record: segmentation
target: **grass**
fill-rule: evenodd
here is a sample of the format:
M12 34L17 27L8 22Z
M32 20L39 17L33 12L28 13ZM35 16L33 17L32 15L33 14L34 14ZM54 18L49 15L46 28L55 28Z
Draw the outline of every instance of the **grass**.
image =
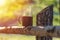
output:
M24 35L14 34L0 34L0 40L36 40L35 36ZM53 38L53 40L60 40L59 38Z
M29 36L16 34L0 34L0 40L3 40L1 39L6 40L35 40L35 36Z

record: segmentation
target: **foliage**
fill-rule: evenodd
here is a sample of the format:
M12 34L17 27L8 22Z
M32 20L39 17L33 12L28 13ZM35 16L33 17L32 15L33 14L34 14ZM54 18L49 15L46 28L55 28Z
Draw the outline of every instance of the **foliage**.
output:
M34 19L33 24L36 25L36 17L37 13L38 13L46 7L52 4L54 5L54 11L53 9L54 13L53 24L54 25L60 25L59 20L60 22L60 18L58 17L60 17L59 10L59 0L35 0L35 5L34 3L33 10L34 10L33 13L34 18L33 21ZM57 20L56 21L56 19L57 19Z

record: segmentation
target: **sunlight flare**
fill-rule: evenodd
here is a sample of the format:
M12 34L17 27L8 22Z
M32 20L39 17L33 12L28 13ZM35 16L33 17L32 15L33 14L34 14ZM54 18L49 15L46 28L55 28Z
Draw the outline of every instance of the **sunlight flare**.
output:
M6 4L6 0L0 0L0 6L4 6Z

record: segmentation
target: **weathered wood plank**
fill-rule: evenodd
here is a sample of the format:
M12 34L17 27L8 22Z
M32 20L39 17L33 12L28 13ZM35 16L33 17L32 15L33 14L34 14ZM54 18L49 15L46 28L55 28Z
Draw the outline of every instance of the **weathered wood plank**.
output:
M55 27L51 26L44 27L38 26L40 27L32 27L20 28L8 28L0 29L0 33L11 34L21 34L26 35L39 36L47 36L48 35L52 37L60 37L60 26ZM52 31L53 31L53 32L52 33Z
M37 26L47 26L47 25L51 26L53 23L53 5L51 5L45 8L40 12L37 14ZM36 37L36 40L52 40L52 36L51 38L48 34L46 37L40 37L40 39L37 35Z

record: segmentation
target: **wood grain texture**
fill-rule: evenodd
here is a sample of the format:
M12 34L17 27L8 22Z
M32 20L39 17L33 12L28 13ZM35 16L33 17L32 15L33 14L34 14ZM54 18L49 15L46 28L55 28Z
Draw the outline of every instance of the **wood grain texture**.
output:
M42 28L40 27L42 26L36 27L38 26L34 27L33 27L29 26L31 27L21 28L10 28L0 29L0 33L11 34L21 34L26 35L37 36L41 36L39 37L44 36L42 37L49 35L51 37L60 37L60 26L52 27L54 26L47 27L49 26ZM52 31L48 32L48 30L53 30L53 28L55 28L53 34Z
M51 5L47 7L37 14L37 19L36 17L37 21L37 26L46 26L50 25L48 26L52 25L53 21L53 5ZM47 37L39 37L41 38L37 37L36 36L36 40L52 40L52 36L51 38L48 34Z

